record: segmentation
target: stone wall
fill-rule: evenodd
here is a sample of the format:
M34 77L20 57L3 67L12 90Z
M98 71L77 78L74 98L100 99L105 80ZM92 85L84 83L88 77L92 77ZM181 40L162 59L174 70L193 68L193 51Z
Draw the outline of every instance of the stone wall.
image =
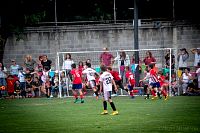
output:
M107 47L111 50L128 49L134 49L134 32L132 24L123 24L111 25L105 24L107 25L90 25L72 26L50 27L34 27L36 28L27 27L23 35L23 40L17 41L14 35L8 39L5 47L4 58L4 62L6 66L10 65L10 59L16 59L17 63L21 65L23 62L25 55L30 54L36 61L39 55L45 54L55 63L56 57L56 53L60 51L64 52L71 51L91 51L102 50L102 47ZM185 26L163 26L160 28L155 28L151 26L147 27L139 27L139 49L150 48L164 48L168 47L177 49L185 47L189 50L191 48L196 47L200 47L200 28L195 26ZM190 51L190 59L192 63L193 56Z

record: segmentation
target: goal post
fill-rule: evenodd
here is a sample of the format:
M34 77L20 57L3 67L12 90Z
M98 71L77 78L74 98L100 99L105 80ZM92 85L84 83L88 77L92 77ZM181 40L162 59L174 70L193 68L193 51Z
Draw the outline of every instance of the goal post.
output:
M176 54L176 49L168 48L159 48L157 49L148 49L128 50L122 50L129 56L129 60L130 64L129 65L132 71L135 72L136 68L136 67L140 65L141 69L140 77L141 79L144 75L144 73L143 73L146 66L144 65L143 60L145 57L147 51L151 51L151 52L153 56L156 60L156 66L158 70L169 74L169 92L168 90L169 96L173 95L170 93L172 92L171 87L172 67L171 69L172 63L171 65L172 61L171 55L169 59L170 60L169 63L170 63L169 68L166 69L165 64L165 56L167 49L170 53L170 55L172 54ZM64 61L65 54L70 53L73 61L78 65L79 61L85 62L88 58L89 59L91 60L92 68L99 72L100 70L100 55L105 51L78 51L74 52L70 51L68 52L57 52L57 57L56 62L57 60L56 66L56 70L58 70L60 74L60 72L64 71L64 69L62 69L62 64ZM120 73L119 60L115 60L115 61L112 67L114 67L112 68ZM139 54L140 64L136 64L132 62L134 62L134 56L135 52L139 52ZM114 58L120 55L121 50L111 50L109 51L114 57ZM62 91L60 79L59 81L59 96L61 99L62 95ZM68 87L67 88L67 96L72 96L69 91L71 89L69 85L69 82L66 81ZM124 95L122 89L120 95ZM59 78L61 78L59 73Z

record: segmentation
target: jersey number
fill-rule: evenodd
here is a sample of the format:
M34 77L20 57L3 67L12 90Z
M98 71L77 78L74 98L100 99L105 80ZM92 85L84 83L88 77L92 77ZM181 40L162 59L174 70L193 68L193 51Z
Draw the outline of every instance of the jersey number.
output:
M111 77L107 77L109 78L106 78L106 84L110 84L111 82Z

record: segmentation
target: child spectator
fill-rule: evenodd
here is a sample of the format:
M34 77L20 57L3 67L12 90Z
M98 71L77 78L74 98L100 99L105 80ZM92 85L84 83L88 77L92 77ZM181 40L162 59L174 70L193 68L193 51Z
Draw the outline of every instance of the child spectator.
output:
M25 84L26 86L26 73L24 72L22 67L19 68L18 78L20 83L20 88L21 92L20 96L21 94L22 98L25 98L26 96L25 86L26 88Z
M34 97L40 97L41 95L41 82L40 82L38 77L35 77L33 81L32 86L34 93Z
M50 80L51 77L49 76L48 75L46 79L45 86L46 94L47 98L50 98L51 92L51 86L52 84Z
M20 99L21 93L20 83L19 80L17 80L14 85L14 89L18 99L19 97Z
M69 79L65 76L65 72L63 70L61 73L61 78L60 76L61 80L60 78L61 83L61 87L63 91L64 95L64 99L65 98L67 97L66 93L67 95L67 86L68 88L67 84Z
M33 74L32 76L30 72L29 74L29 70L28 73L26 73L25 81L26 80L25 86L25 90L26 96L25 97L31 98L32 97L34 93L33 92L32 83L33 85Z
M58 71L55 71L55 74L53 78L52 79L52 87L51 96L50 96L52 99L55 94L58 96L60 95L58 95L59 91L59 75Z
M14 91L14 85L16 81L12 75L10 75L8 76L6 82L7 80L7 86L8 96L13 99L15 98L14 93L15 89Z
M0 87L2 88L6 87L7 83L6 85L7 70L6 67L4 67L3 63L0 62ZM1 88L0 91L0 99L2 97L1 92Z

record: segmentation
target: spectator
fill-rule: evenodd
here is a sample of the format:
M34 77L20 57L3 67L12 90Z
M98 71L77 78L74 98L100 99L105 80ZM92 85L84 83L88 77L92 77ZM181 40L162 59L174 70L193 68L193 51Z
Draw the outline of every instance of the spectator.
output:
M165 57L165 61L167 62L165 62L166 68L169 68L170 66L170 50L167 50ZM174 69L175 67L175 57L171 52L171 69Z
M30 72L34 72L36 65L37 64L35 60L33 60L31 55L28 55L25 57L24 64L26 71L28 68Z
M41 63L43 67L44 70L45 68L48 72L51 68L52 61L47 58L47 55L43 55L43 57Z
M0 62L0 87L4 86L5 87L7 85L6 80L7 75L7 71L6 67L4 67L3 63ZM2 97L1 92L1 87L0 90L0 99Z
M15 60L13 59L11 59L12 65L11 63L10 70L10 75L15 76L13 77L17 77L19 72L19 70L17 70L21 67L18 65L17 65Z
M197 67L198 67L196 71L197 76L198 80L198 89L200 89L200 62L199 62Z
M200 48L193 48L189 50L195 55L194 62L194 67L197 67L199 62L200 62Z
M183 69L185 70L182 75L180 80L182 85L181 84L182 88L182 90L183 96L186 92L188 87L188 85L190 82L192 78L192 75L188 72L190 72L190 69L188 68Z
M19 70L18 77L20 83L20 87L21 93L20 91L22 98L25 98L26 96L25 88L26 82L25 77L26 79L25 75L26 77L26 73L24 72L22 67L21 67L17 70Z
M114 58L112 54L110 52L109 54L108 48L104 47L103 49L104 51L100 56L100 64L103 65L107 66L108 67L109 65L111 68L114 62Z
M149 64L155 64L156 63L156 59L155 59L150 51L147 51L146 54L146 56L143 61L147 67Z
M116 60L118 61L118 66L120 69L120 73L122 81L123 84L123 79L125 75L125 67L130 65L130 60L129 55L124 52L126 51L120 51L120 55L119 55L113 60L117 61Z
M69 77L72 82L72 77L71 73L72 67L71 66L74 62L71 57L71 55L72 54L68 53L65 55L65 59L63 63L62 69L66 71L66 76L68 79Z
M179 70L183 70L182 71L187 68L187 59L189 58L189 54L185 48L184 48L180 49L180 50L178 54L178 64Z

